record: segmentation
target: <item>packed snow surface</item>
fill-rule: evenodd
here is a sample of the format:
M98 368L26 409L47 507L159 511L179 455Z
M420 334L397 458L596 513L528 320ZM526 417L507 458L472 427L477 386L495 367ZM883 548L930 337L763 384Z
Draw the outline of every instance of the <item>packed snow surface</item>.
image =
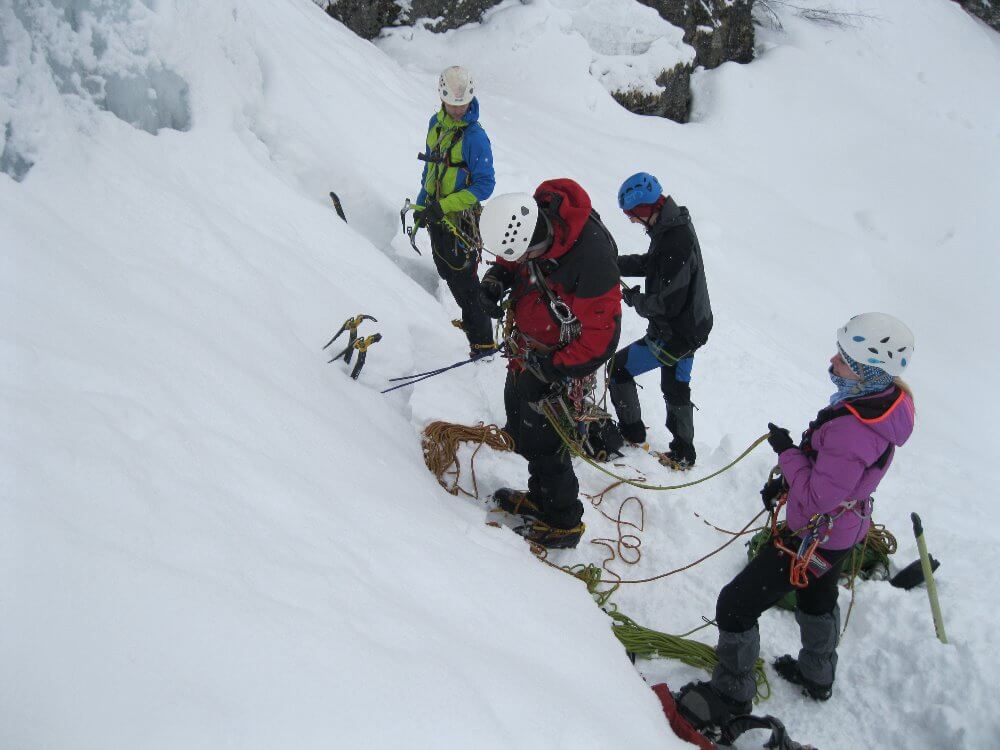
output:
M996 237L1000 235L1000 43L996 34L946 0L823 0L850 23L817 23L778 3L782 26L758 28L758 60L697 74L692 124L634 116L614 104L603 81L690 58L690 48L649 9L623 0L505 2L479 23L443 35L400 29L368 44L305 1L8 0L0 4L0 401L4 425L0 477L0 748L545 748L678 747L645 680L679 686L702 673L672 661L629 662L582 583L538 562L515 534L484 526L482 504L445 493L423 465L418 434L430 420L503 423L501 361L465 367L383 397L386 378L464 359L465 340L448 322L458 311L434 270L424 235L418 257L399 233L399 206L419 190L420 150L440 68L458 62L472 68L497 167L497 193L533 189L542 179L567 176L583 184L626 253L645 249L645 237L616 211L616 186L633 171L650 170L692 214L703 246L717 326L694 366L700 476L734 458L773 421L799 432L833 390L825 374L837 327L858 311L883 310L906 320L918 341L909 379L917 397L918 427L878 492L875 517L899 537L898 566L917 557L908 514L920 512L932 553L942 561L937 580L950 645L936 641L924 588L903 592L883 582L860 582L842 647L835 695L826 705L808 702L771 673L772 696L757 709L783 718L795 738L823 747L990 748L1000 732L998 605L1000 550L991 468L995 462ZM641 556L615 554L606 567L628 580L649 577L695 560L730 538L707 524L738 530L760 509L757 491L774 460L766 445L718 479L681 492L614 489L585 515L589 531L577 550L550 553L555 564L600 563L617 547L616 515L640 524ZM612 602L642 625L685 633L713 616L716 594L746 560L739 542L690 571L649 584L621 586ZM356 312L374 315L360 333L382 333L358 382L320 347ZM527 481L523 460L482 450L475 461L479 494ZM792 616L775 610L761 619L765 660L798 648ZM655 374L640 393L654 449L668 441ZM614 470L669 485L675 481L646 454L630 448ZM597 495L610 479L580 463L581 490ZM642 335L643 322L625 310L623 344ZM350 223L339 220L326 195L337 190Z

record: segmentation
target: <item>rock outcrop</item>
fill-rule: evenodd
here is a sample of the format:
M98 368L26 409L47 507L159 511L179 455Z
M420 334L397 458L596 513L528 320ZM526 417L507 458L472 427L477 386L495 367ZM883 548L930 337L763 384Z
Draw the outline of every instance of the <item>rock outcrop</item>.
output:
M658 12L663 19L684 30L684 41L697 51L693 63L676 66L659 74L655 81L661 90L659 94L633 91L616 91L611 94L623 106L636 113L662 116L682 123L689 119L691 103L690 79L695 67L713 68L730 61L745 63L752 61L754 47L753 0L636 0ZM441 32L481 20L484 12L498 4L498 0L415 0L402 5L392 0L334 0L326 5L326 12L366 39L376 38L383 27L411 25L420 19L434 19L426 25L430 31ZM963 0L963 4L981 3L987 0Z
M955 0L959 4L968 12L982 20L995 30L1000 31L1000 0Z

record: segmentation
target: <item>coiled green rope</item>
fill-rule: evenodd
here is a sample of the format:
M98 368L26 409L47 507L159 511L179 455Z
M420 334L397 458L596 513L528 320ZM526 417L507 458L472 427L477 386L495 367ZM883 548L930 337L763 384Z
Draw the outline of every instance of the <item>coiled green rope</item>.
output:
M586 583L588 591L606 614L614 620L612 631L628 652L644 658L659 658L674 659L711 673L718 662L715 649L706 644L683 637L657 631L641 626L625 614L617 611L617 606L608 601L618 587L617 583L602 591L599 587L602 582L602 570L595 565L578 565L561 568ZM754 670L754 675L757 691L755 702L770 697L770 687L764 668L764 661L758 658ZM712 623L707 623L684 635L695 632Z

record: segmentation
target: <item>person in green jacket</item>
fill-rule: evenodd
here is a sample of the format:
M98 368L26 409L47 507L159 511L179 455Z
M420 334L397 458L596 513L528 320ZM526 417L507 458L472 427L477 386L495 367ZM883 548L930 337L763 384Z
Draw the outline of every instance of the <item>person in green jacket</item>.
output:
M441 108L431 117L426 138L426 152L418 156L424 163L422 185L417 201L416 225L424 225L429 233L435 265L440 276L447 284L462 313L462 324L470 345L470 357L478 357L496 352L490 318L479 305L478 249L465 245L441 220L445 218L466 235L476 235L479 204L493 193L495 182L491 144L479 120L479 105L474 93L474 83L467 69L453 65L441 73L438 86Z

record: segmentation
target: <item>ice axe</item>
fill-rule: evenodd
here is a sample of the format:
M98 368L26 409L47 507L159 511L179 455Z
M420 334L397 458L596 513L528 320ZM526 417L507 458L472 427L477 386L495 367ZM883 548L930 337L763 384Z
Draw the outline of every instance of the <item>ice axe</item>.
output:
M932 564L923 535L923 530L920 517L915 513L911 513L911 519L920 557L924 578L927 584L927 589L936 633L938 638L944 645L947 641L934 579Z
M416 251L418 255L422 255L415 242L415 238L418 227L415 217L413 226L407 227L406 222L406 214L412 211L416 212L417 206L411 202L409 198L406 198L403 206L400 212L400 216L403 232L409 239L411 247Z
M342 204L339 198L336 193L331 191L329 194L331 200L334 208L339 217L346 223L347 221L346 216L344 212Z

